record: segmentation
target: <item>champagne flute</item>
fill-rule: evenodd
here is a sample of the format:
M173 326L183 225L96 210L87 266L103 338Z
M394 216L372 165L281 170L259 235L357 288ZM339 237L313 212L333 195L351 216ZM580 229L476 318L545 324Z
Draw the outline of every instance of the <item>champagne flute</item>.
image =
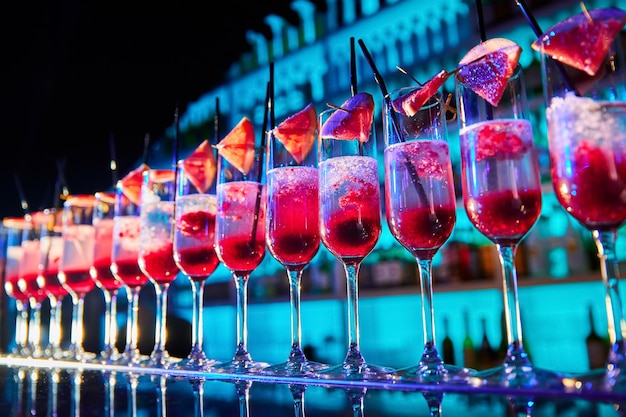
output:
M325 134L325 124L335 113L349 111L358 116L365 113L369 110L359 105L353 109L342 105L340 109L329 109L320 113L319 121L320 131L318 156L321 240L325 246L344 266L347 284L348 350L343 363L318 372L322 378L369 380L393 379L394 369L370 364L365 361L359 346L358 283L359 269L362 261L373 249L377 242L381 231L381 214L380 187L375 139L371 133L373 122L368 126L366 131L360 126L350 139ZM363 141L363 135L367 140Z
M166 336L167 298L169 287L176 277L179 271L174 259L173 251L175 182L175 171L171 169L151 169L144 171L141 192L140 229L139 253L138 262L141 269L154 286L156 296L155 307L156 318L155 337L155 344L149 358L141 364L150 367L167 368L171 363L171 359L165 348Z
M95 236L93 263L90 268L90 276L103 293L105 304L104 347L99 356L104 363L113 363L120 357L116 347L117 334L118 334L116 318L117 312L117 298L119 289L123 287L123 282L115 278L111 270L111 260L113 241L115 192L96 192L93 216L92 220Z
M208 371L217 361L209 359L206 355L203 348L204 285L209 276L215 271L220 262L215 250L215 227L217 208L217 199L213 180L209 184L204 181L197 181L197 173L192 169L199 166L204 166L206 157L191 157L177 163L177 185L175 215L174 258L180 270L187 275L191 283L193 296L192 319L192 346L189 355L175 366L176 369L182 369L202 371ZM213 165L213 179L215 172L215 165Z
M90 268L93 263L94 255L95 233L93 223L93 212L96 199L93 194L78 194L69 196L63 204L62 217L62 228L63 252L59 268L58 278L61 284L70 295L73 303L71 332L69 351L69 359L80 361L91 359L96 355L85 351L83 346L84 338L84 301L87 294L96 286L90 275Z
M424 348L420 361L417 365L398 370L399 379L430 383L447 382L464 379L470 370L444 363L436 346L433 295L432 259L450 236L456 221L456 200L450 152L447 137L446 113L440 92L435 94L420 108L409 113L392 105L417 93L423 87L406 87L392 92L384 99L383 114L385 146L384 158L386 219L392 234L416 259L420 278Z
M266 243L271 255L282 264L286 270L289 283L291 326L291 348L288 358L285 362L268 367L262 371L271 375L296 376L314 376L317 371L326 367L326 365L310 361L306 357L301 344L301 329L300 300L301 283L303 271L318 251L320 243L319 220L319 183L317 165L316 141L313 142L313 152L309 152L303 160L294 157L277 138L273 130L267 133L267 219L265 223ZM314 137L316 133L314 129L310 134Z
M583 387L624 390L626 386L626 323L619 287L619 264L616 252L617 231L626 221L626 203L623 197L626 191L626 77L623 46L618 33L614 41L604 40L608 48L605 55L599 49L587 50L583 47L576 51L585 62L590 55L599 60L600 67L593 76L588 73L552 59L549 50L553 36L560 36L564 27L557 25L535 42L541 54L541 63L548 132L548 144L551 166L551 179L555 194L561 206L577 221L591 233L596 246L606 293L605 300L610 341L609 357L604 368L596 369L579 376ZM570 18L583 24L591 20L598 25L608 25L614 16L613 9L589 10L589 15L577 15Z
M507 82L502 96L497 106L490 104L459 79L459 73L455 74L461 155L463 203L468 216L474 227L496 245L502 269L503 296L508 344L507 352L503 363L497 367L474 373L470 378L473 384L514 387L527 387L562 388L561 376L556 373L540 369L533 365L524 349L517 285L517 275L514 262L517 246L533 226L540 215L542 203L542 189L530 122L522 67L518 63Z
M265 239L266 195L263 148L255 148L252 167L245 173L234 166L222 155L218 155L216 238L216 251L223 265L230 270L234 278L237 296L236 307L237 322L236 349L232 360L213 366L217 372L238 373L256 373L269 364L253 361L247 347L247 286L251 274L265 257L266 247Z
M119 180L116 184L114 215L113 247L111 257L111 270L116 279L125 284L128 304L127 309L126 337L124 351L116 363L132 366L137 366L143 358L138 348L138 339L139 335L138 320L139 297L142 287L148 282L148 278L141 270L138 263L140 228L140 199L133 193L128 191L123 181Z
M5 217L2 222L4 228L6 228L6 250L4 272L4 287L6 294L14 300L16 309L15 332L15 345L11 351L11 355L22 356L26 353L27 344L28 340L27 335L29 310L28 312L29 300L28 295L21 291L18 285L19 277L20 279L19 267L24 251L22 246L22 242L26 234L32 230L32 226L29 220L25 216L21 217Z

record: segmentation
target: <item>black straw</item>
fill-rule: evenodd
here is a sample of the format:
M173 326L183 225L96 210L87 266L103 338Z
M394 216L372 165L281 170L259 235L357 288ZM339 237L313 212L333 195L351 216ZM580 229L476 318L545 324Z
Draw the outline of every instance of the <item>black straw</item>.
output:
M142 158L142 163L147 165L148 161L149 152L150 140L150 134L146 133L144 137L144 142Z
M355 46L355 41L354 37L350 37L350 76L351 84L350 82L352 96L355 96L357 93L357 71L356 67Z
M215 97L215 105L214 126L214 144L218 144L220 137L219 126L220 112L219 101L219 97Z
M21 207L25 215L29 214L30 212L29 206L20 180L16 172L13 173L15 183L18 193L20 199Z

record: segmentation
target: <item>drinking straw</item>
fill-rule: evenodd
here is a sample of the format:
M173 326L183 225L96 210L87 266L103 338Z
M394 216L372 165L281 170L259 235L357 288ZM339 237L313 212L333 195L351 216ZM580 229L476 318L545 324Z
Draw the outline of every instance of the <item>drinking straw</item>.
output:
M174 181L170 184L172 191L170 194L172 201L176 193L177 171L176 167L178 162L179 132L179 115L178 100L176 103L174 114L174 118L175 132L173 142L173 160L172 166L174 174Z
M214 126L214 144L217 144L219 140L220 136L219 131L219 122L220 114L219 101L219 97L215 97L215 105Z
M142 158L142 163L147 165L149 153L150 138L150 134L146 133L144 137L144 144Z
M17 189L21 204L21 207L25 215L29 214L30 212L29 206L20 180L18 174L15 172L13 172L14 179L15 183Z
M112 182L114 188L117 182L117 173L116 154L114 136L112 133L109 135L109 139L110 161L110 166L112 177Z
M482 0L475 0L476 9L476 13L480 37L480 41L484 42L487 40L485 24L484 23L484 18L482 6ZM493 120L493 109L490 103L485 102L486 120Z
M354 37L350 37L350 68L351 92L352 96L357 95L357 73L356 69L355 48L355 41Z
M374 78L378 85L382 93L385 104L390 110L390 116L392 120L392 126L401 141L404 142L404 139L401 133L399 122L396 113L393 111L389 94L383 79L362 39L359 39L358 42L366 59L374 74ZM406 155L405 156L405 162L419 197L422 202L428 205L428 198L422 184L421 180L416 171L415 168Z

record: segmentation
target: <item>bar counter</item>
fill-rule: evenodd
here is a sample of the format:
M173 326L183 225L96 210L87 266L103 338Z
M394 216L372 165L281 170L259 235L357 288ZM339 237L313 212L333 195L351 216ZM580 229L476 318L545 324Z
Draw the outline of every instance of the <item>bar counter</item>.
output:
M139 417L144 416L212 416L310 416L430 416L428 402L440 403L442 416L499 416L528 415L513 412L513 404L531 405L531 415L536 417L577 416L623 416L626 412L626 393L593 389L577 389L575 384L564 390L538 390L527 388L499 388L464 385L427 385L415 383L370 381L345 381L193 372L46 360L31 360L0 356L0 414L7 417L32 416L110 417L115 416Z

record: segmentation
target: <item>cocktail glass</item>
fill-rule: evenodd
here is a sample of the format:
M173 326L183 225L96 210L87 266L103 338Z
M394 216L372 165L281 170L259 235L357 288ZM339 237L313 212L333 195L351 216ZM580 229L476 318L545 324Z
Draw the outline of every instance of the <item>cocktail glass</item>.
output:
M131 366L137 366L143 359L138 348L138 339L139 335L138 320L139 298L142 287L148 282L148 278L141 270L138 264L140 232L140 200L130 200L125 194L125 188L122 181L118 181L116 185L114 216L113 248L111 256L111 270L116 278L125 284L128 304L127 309L127 318L125 346L121 356L115 363Z
M24 216L22 217L5 217L2 222L3 226L6 230L6 250L4 270L4 287L6 294L14 300L16 309L15 328L15 345L11 351L11 355L20 357L28 355L27 348L28 339L29 297L19 289L18 282L20 277L19 272L19 267L24 251L22 245L23 238L31 231L32 226L29 220Z
M202 184L196 184L194 173L186 170L186 164L193 166L204 166L204 160L198 157L196 161L187 158L186 162L179 161L177 165L177 184L175 216L174 253L175 261L179 268L190 280L193 294L191 351L187 357L175 365L175 369L182 369L204 371L210 370L217 361L208 358L203 347L204 286L206 281L219 265L219 261L215 249L215 228L217 208L217 198L215 194L215 184L203 191Z
M525 387L562 388L561 376L551 371L539 369L532 364L523 346L522 329L517 287L517 274L514 262L517 246L533 226L540 215L542 204L542 191L537 159L533 143L532 127L530 122L522 67L517 65L497 106L491 105L469 88L455 75L461 156L463 202L470 221L479 231L496 245L502 269L503 296L508 347L503 363L494 368L474 373L470 378L472 384L514 387Z
M232 361L216 364L213 369L218 372L235 373L256 373L269 364L253 361L247 347L247 286L251 274L265 257L266 247L265 239L266 199L264 152L263 148L257 148L251 169L246 174L231 165L223 156L218 155L216 238L216 251L223 265L230 270L234 278L236 290L236 308L237 322L236 349Z
M606 366L601 369L594 369L580 377L586 387L626 390L626 322L619 290L619 264L616 252L617 231L626 221L626 131L626 76L623 49L618 36L607 55L597 75L593 76L565 65L557 63L542 52L542 74L545 100L552 185L558 201L567 212L592 234L600 261L601 273L606 290L605 302L607 314L610 348Z
M343 363L318 372L321 377L336 379L377 380L393 378L394 369L367 363L361 353L359 343L358 280L361 262L375 247L381 231L381 213L380 186L375 137L371 134L373 122L369 131L363 133L370 138L364 143L358 136L352 139L338 139L320 134L318 155L321 240L325 246L344 266L347 284L348 349ZM341 109L328 109L319 114L320 133L326 121L335 111L345 111Z
M84 327L83 323L84 311L84 301L87 294L95 288L95 283L91 277L90 272L94 257L95 231L93 224L93 213L96 200L94 195L90 194L70 195L63 204L62 219L62 228L63 252L59 268L58 278L64 288L71 296L73 305L70 344L68 348L69 354L68 359L83 361L92 359L96 356L91 352L86 352L83 346L84 338Z
M383 129L385 141L384 161L386 218L391 233L417 260L421 292L424 345L422 356L417 365L398 370L397 375L400 379L429 383L451 382L457 380L464 381L471 370L445 363L436 347L433 295L432 259L451 235L456 221L456 200L447 131L446 111L440 94L436 92L414 115L392 105L411 95L422 87L405 87L390 93L383 103Z
M319 182L317 166L317 140L304 160L298 162L287 150L271 130L267 135L267 220L265 224L266 243L270 253L286 270L289 283L291 327L291 348L287 361L265 368L262 373L287 376L314 376L317 371L328 366L308 360L302 348L301 339L300 291L303 272L318 251L320 243L319 218Z
M155 344L150 356L142 365L149 367L165 368L170 366L172 360L165 348L166 338L167 298L170 285L176 278L179 270L175 262L173 253L175 192L175 171L171 169L152 169L144 171L141 192L139 265L144 274L148 277L154 286L156 298L155 307L156 320L155 335Z
M118 331L116 318L117 312L117 298L119 290L124 285L122 281L115 278L111 270L113 241L115 196L115 192L96 192L95 201L92 221L95 235L93 263L90 268L90 276L103 293L105 305L104 348L99 354L99 359L105 363L114 363L120 356L116 346Z

